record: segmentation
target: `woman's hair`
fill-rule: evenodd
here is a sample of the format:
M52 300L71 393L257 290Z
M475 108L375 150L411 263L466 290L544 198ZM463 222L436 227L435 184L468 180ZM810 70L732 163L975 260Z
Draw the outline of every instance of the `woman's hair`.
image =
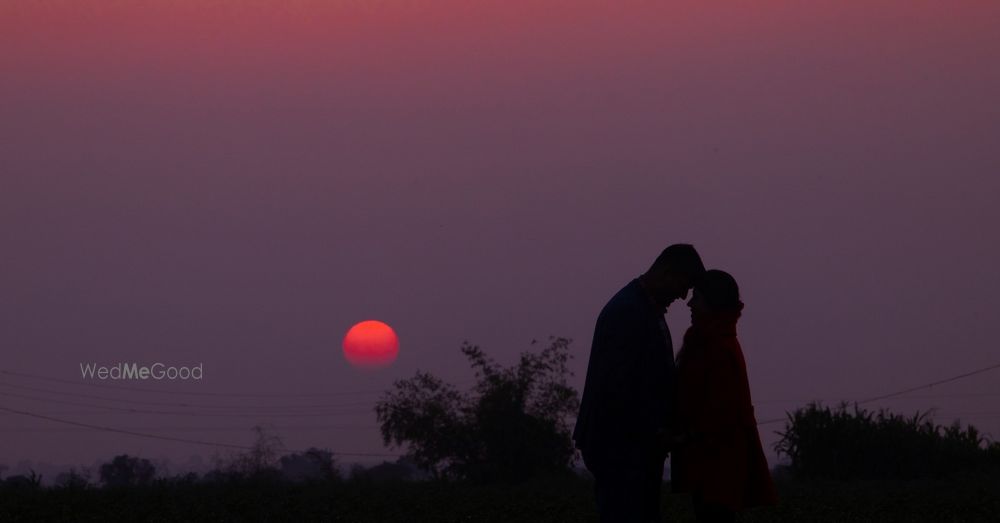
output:
M723 311L743 308L740 299L738 286L734 278L727 272L713 269L704 272L694 285L694 289L698 291L712 309Z

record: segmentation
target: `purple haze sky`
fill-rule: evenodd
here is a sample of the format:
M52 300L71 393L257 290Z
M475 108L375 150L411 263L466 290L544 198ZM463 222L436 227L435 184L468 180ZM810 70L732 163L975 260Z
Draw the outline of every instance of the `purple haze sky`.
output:
M750 2L505 2L109 1L85 8L82 2L5 2L0 8L0 343L3 369L78 381L80 362L155 361L179 365L204 362L205 380L196 384L139 386L189 392L320 393L345 395L316 398L221 398L130 393L1 375L0 405L73 420L180 437L249 444L251 424L271 421L291 448L322 446L345 452L384 452L370 407L380 390L420 369L463 383L472 378L458 348L467 339L505 363L549 334L573 338L575 385L582 386L594 320L606 300L672 242L694 243L708 266L728 270L740 281L747 307L740 331L760 420L813 400L862 399L1000 362L991 323L1000 308L1000 209L1000 4L994 1ZM1 412L2 464L26 459L85 464L123 452L178 460L213 449L78 429ZM1000 374L993 372L881 404L907 412L935 407L941 423L961 416L1000 439ZM392 367L372 373L349 368L339 348L348 327L366 318L389 322L399 334L402 352ZM11 385L139 401L235 405L220 415L182 416L101 410L85 404L176 410L33 391ZM351 405L315 416L234 416L248 410L317 403ZM678 346L689 316L679 301L670 308L668 320ZM774 425L761 429L770 443Z

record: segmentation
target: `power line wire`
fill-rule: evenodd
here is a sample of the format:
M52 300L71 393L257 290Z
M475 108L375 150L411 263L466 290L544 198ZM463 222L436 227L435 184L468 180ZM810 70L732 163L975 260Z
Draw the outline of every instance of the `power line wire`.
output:
M185 438L181 438L120 429L112 427L95 425L57 418L9 408L1 405L0 410L12 413L58 423L108 432L159 440L211 446L244 450L253 450L253 447L242 445ZM359 457L402 457L398 454L376 453L358 453L332 452L336 455ZM306 452L304 451L291 451L295 452Z
M365 389L349 391L305 393L247 393L173 390L164 390L104 383L93 383L70 380L28 373L0 369L0 374L10 376L60 383L75 386L83 386L102 389L161 394L196 396L247 398L285 398L328 397L380 394L392 390L392 386L381 389ZM460 380L455 382L456 387L471 385L475 380Z
M128 427L116 427L122 430L137 431L191 432L245 432L251 428L244 426L236 427L186 426L132 426ZM269 426L276 430L315 430L319 431L334 430L374 430L379 428L373 425L282 425L284 426ZM92 429L80 427L17 427L15 428L0 428L0 433L49 432L87 431Z
M0 386L43 393L93 399L115 402L143 405L195 408L243 409L252 408L260 408L259 406L237 405L223 405L148 401L106 397L63 391L19 385L0 381ZM374 407L376 402L354 402L352 403L300 405L265 405L269 408L288 409L325 408L359 407Z
M295 413L285 412L255 412L237 413L215 412L183 411L166 411L112 406L52 399L6 392L0 392L0 396L17 398L71 406L94 408L112 411L125 412L137 414L169 415L178 416L230 417L313 417L347 415L371 413L372 409L302 412Z
M952 398L996 397L1000 396L1000 392L981 392L977 393L971 392L961 392L959 393L918 395L910 395L903 397L886 398L886 399L909 400L936 400ZM754 405L766 405L788 403L803 403L820 401L827 402L832 402L841 401L843 398L828 398L812 398L806 399L802 398L794 399L771 399L754 401Z
M90 383L43 376L6 370L0 370L0 374L25 378L42 380L78 386L84 386L97 388L123 390L137 392L197 396L258 398L291 397L314 397L355 395L384 393L386 389L374 389L319 393L240 393L197 391L183 391L161 390L138 387L100 383Z
M997 369L1000 369L1000 363L999 363L958 375L894 392L853 402L855 405L859 405L896 397L907 393L934 387L935 386L955 381ZM757 426L782 422L788 419L787 412L785 418L775 418L758 422Z
M1000 363L948 378L887 394L873 397L857 402L859 404L863 404L899 396L907 393L916 391L959 380L996 369L1000 369Z

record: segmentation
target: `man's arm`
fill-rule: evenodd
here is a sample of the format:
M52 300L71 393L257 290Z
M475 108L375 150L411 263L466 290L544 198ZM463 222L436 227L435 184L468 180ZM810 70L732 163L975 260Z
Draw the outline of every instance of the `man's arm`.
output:
M642 402L642 398L636 397L641 384L639 353L636 346L636 327L635 314L623 307L606 310L599 318L595 334L595 343L594 350L598 351L599 393L596 404L604 429L612 433L626 434L634 431L637 425L638 402Z

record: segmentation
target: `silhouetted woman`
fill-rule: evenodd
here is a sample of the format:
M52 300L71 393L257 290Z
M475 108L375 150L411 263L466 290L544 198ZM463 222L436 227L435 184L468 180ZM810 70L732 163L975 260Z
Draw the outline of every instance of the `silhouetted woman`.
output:
M693 320L677 357L678 391L678 421L679 429L671 464L673 491L692 493L697 522L734 522L736 512L755 506L776 504L777 498L760 440L752 405L744 357L736 335L736 324L743 308L736 282L727 272L710 269L696 284L689 304Z

